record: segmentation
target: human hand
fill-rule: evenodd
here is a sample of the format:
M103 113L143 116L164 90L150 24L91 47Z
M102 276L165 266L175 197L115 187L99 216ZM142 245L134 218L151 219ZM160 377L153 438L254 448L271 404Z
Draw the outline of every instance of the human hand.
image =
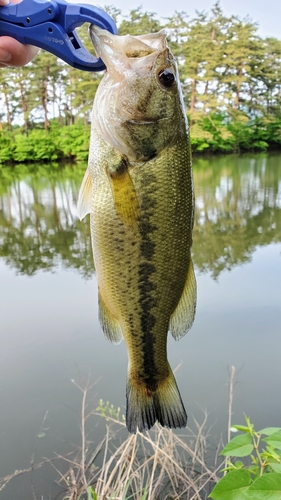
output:
M24 66L34 58L37 53L39 49L36 47L29 45L24 45L19 42L15 39L11 37L5 36L0 36L0 67L13 66L17 67ZM10 0L0 0L0 8L8 4ZM21 0L11 0L11 3L19 3Z

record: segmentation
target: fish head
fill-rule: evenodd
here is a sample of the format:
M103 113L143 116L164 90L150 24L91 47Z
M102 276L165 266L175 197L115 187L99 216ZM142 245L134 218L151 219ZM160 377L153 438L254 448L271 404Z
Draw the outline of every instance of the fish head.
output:
M91 25L90 33L96 51L106 65L107 69L96 94L93 111L93 117L94 125L103 138L116 148L131 161L140 162L148 160L158 155L164 148L169 146L182 136L186 136L187 126L176 61L167 45L165 30L151 34L136 36L118 36Z

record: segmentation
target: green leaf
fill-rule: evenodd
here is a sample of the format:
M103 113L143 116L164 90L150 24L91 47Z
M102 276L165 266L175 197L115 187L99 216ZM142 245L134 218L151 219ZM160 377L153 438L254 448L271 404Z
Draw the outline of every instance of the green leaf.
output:
M280 463L272 462L268 462L268 464L274 472L279 473L281 473L281 465Z
M259 431L258 430L258 434L264 434L268 436L269 436L279 431L281 431L281 428L275 427L268 427L263 429Z
M242 434L244 435L237 436L232 439L224 448L221 452L220 455L228 456L232 456L243 457L251 454L254 448L250 434Z
M87 500L98 500L98 497L93 487L89 487L87 490Z
M251 422L249 417L245 414L244 413L244 418L246 422L249 427L253 427L253 426Z
M42 438L46 436L47 435L43 432L38 434L37 435L38 438Z
M250 431L249 427L241 425L233 425L230 427L239 430L237 431L245 432L249 433Z
M253 434L254 432L254 426L251 422L249 417L246 417L248 416L244 414L244 418L250 433Z
M211 498L214 500L246 500L247 497L245 495L249 487L251 480L250 473L244 469L240 469L235 471L230 472L220 480L214 488L209 496Z
M244 465L245 464L241 461L235 461L235 467L240 468L242 468Z
M144 489L141 497L140 500L145 500L149 497L147 496L148 494L148 486L147 483Z
M266 474L256 479L248 489L247 498L255 500L281 500L281 473L269 473L271 474Z
M271 458L275 459L276 461L280 462L280 453L279 451L279 455L272 446L267 446L266 449L266 451L262 452L261 455L262 457Z
M258 466L256 465L250 465L247 469L251 474L256 476L258 477L260 473L260 470Z
M277 449L281 449L281 432L280 430L270 435L269 436L269 437L263 439L263 441Z
M125 499L129 498L131 497L127 497L127 493L130 485L130 480L128 480L126 484L125 489L122 496L122 500L127 500Z
M228 472L234 470L236 470L236 467L232 464L229 465L229 466L222 469L221 470L220 472Z

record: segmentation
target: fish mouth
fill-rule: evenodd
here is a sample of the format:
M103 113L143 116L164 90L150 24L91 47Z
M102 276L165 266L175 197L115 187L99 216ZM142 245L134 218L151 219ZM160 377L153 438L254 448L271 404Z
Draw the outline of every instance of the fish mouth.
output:
M149 69L153 67L155 60L160 52L166 49L166 32L163 30L157 33L135 36L127 35L123 36L115 35L92 24L90 27L90 37L93 43L96 54L100 57L106 66L108 73L118 82L124 79L127 72L132 70L141 75L145 75Z
M148 119L141 120L133 119L127 120L127 124L128 123L135 125L147 125L156 123L159 120L156 118L146 118Z

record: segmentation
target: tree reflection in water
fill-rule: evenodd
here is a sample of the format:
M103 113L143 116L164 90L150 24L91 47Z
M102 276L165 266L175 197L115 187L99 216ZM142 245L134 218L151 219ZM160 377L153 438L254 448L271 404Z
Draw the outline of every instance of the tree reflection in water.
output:
M259 246L281 241L281 154L229 156L194 159L194 173L196 204L193 252L194 263L199 272L209 272L213 278L217 278L223 269L230 269L250 260L253 252ZM76 207L78 191L86 165L60 167L49 165L22 165L15 167L0 167L0 257L19 273L33 275L39 270L53 270L59 266L75 269L85 277L90 277L94 271L91 248L89 222L77 220Z
M251 256L257 247L281 241L281 154L270 156L229 156L195 159L194 164L194 173L196 204L193 253L195 266L202 272L208 271L215 279L224 268L229 270L235 266L251 260Z
M32 167L32 171L28 171L28 167L24 167L22 172L20 168L14 170L5 168L1 173L3 179L0 179L2 194L0 198L0 257L4 258L7 264L23 274L32 275L39 270L53 270L59 265L77 270L86 277L92 276L94 269L91 248L89 225L88 221L79 221L76 214L76 207L79 185L85 168L67 167L60 169L45 165L47 166Z

